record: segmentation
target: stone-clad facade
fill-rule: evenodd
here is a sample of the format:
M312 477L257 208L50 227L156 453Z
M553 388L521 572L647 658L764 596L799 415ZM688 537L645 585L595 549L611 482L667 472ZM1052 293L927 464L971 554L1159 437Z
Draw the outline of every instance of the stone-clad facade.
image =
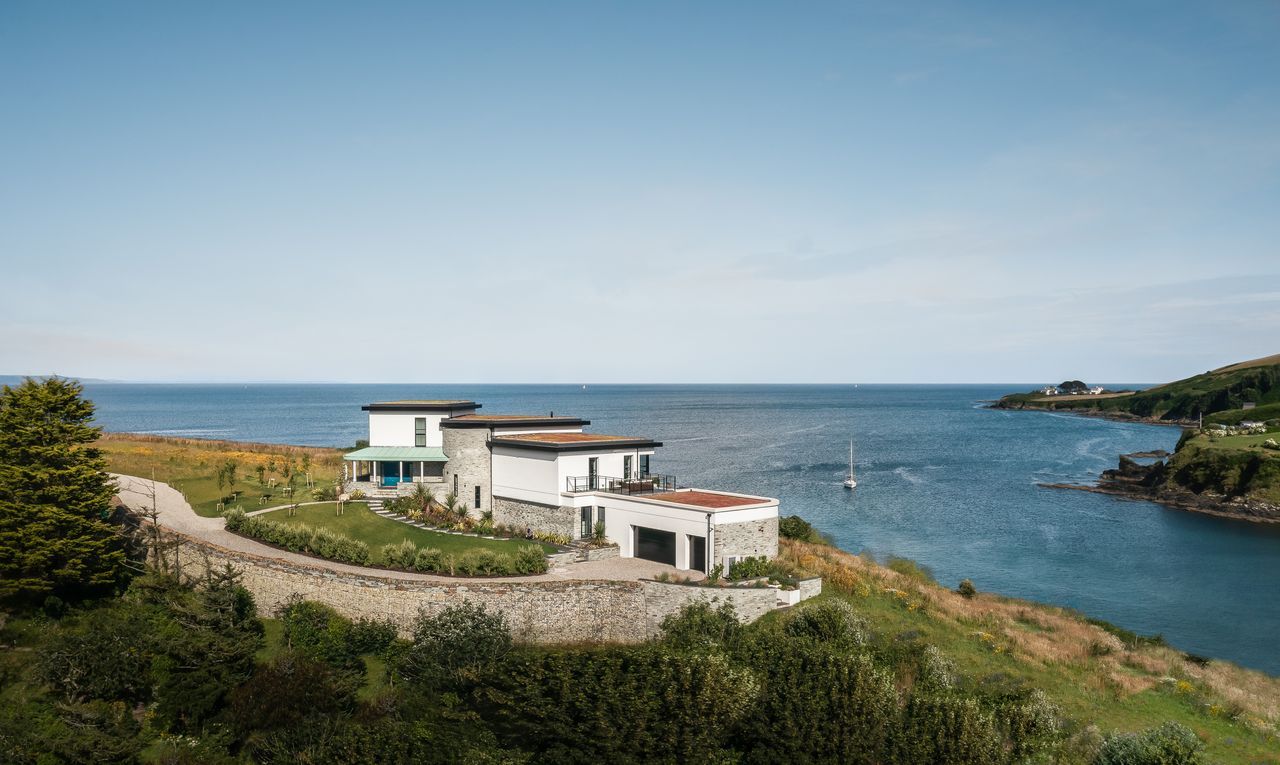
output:
M714 545L714 559L718 561L727 556L749 557L762 556L771 558L777 554L778 544L778 519L776 515L765 519L743 522L719 524L715 527Z
M743 622L753 621L776 606L775 590L750 588L728 589L632 580L550 580L545 578L503 579L463 578L400 579L369 574L344 573L318 566L314 567L228 550L195 538L186 537L176 553L185 576L197 576L208 567L219 571L227 563L240 572L242 584L254 595L259 613L267 617L295 596L323 603L350 618L390 619L404 634L421 608L431 614L467 600L504 613L517 640L548 643L599 642L638 642L653 636L664 618L696 600L731 601Z
M493 504L494 522L520 529L530 528L534 530L564 535L572 539L576 536L576 512L573 507L544 505L501 497L496 497Z
M456 485L458 498L473 516L493 508L491 469L491 457L488 441L490 434L489 429L473 428L442 428L443 450L448 460L444 467L444 492L449 493ZM475 488L480 487L480 509L475 508Z

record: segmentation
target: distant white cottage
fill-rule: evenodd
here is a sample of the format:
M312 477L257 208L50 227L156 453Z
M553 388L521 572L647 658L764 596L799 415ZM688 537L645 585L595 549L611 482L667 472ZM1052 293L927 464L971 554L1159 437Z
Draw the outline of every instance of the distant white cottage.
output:
M348 487L374 495L400 493L421 482L434 490L438 499L451 492L474 514L492 511L494 523L581 538L591 537L596 523L605 523L605 535L619 546L619 556L642 558L704 573L720 563L727 572L738 560L750 556L774 557L777 551L779 504L777 499L701 489L679 488L672 476L652 472L653 454L662 444L647 438L583 433L587 420L561 416L476 414L481 404L460 400L374 402L361 408L369 413L369 446L346 454Z

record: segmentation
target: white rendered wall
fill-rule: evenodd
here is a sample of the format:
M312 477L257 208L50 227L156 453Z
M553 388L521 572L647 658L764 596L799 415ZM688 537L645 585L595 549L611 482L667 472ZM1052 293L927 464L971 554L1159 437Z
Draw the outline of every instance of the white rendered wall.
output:
M494 445L492 456L492 495L552 506L561 506L562 500L563 482L559 480L554 452L540 452L524 449L517 450Z
M440 412L369 412L369 446L415 446L415 418L426 418L426 447L442 447L442 438L439 423L448 414Z

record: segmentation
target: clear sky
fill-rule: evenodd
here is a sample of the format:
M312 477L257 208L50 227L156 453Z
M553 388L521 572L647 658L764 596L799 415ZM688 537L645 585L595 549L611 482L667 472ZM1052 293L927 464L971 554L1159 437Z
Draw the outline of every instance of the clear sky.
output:
M630 2L626 3L7 2L0 10L0 371L143 380L302 380L420 382L766 382L1163 381L1280 349L1280 3L1016 3Z

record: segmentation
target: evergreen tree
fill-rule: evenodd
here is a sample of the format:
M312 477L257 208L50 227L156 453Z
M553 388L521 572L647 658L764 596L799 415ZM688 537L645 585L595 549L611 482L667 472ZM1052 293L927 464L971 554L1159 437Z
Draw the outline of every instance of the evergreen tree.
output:
M83 397L81 384L57 377L41 380L27 379L16 387L5 386L0 394L0 603L33 603L52 595L72 600L110 590L124 579L126 560L124 538L109 522L114 489L100 451L92 447L102 429L90 425L95 406Z

